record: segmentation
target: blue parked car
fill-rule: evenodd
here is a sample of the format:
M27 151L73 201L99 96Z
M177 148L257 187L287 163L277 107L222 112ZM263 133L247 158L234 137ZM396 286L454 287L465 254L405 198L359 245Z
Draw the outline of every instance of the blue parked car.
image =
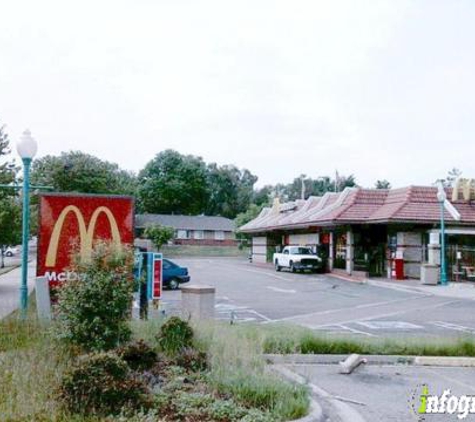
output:
M171 261L167 259L163 259L163 286L172 290L178 289L180 284L190 282L190 277L188 273L188 269L186 267L182 267Z

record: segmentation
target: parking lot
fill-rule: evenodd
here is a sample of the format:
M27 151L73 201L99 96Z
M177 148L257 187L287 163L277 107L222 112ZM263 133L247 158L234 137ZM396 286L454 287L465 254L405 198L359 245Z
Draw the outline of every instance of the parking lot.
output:
M472 336L475 332L475 321L473 317L474 301L469 299L444 297L410 290L389 285L385 287L357 283L322 274L294 274L287 272L275 272L272 268L259 266L248 263L245 259L225 258L197 258L193 259L177 259L176 262L189 268L193 283L214 285L217 289L216 317L223 320L234 320L238 322L256 322L270 324L281 321L291 322L318 331L334 334L349 334L366 337L451 337ZM179 305L180 291L166 291L164 296L165 306L172 310Z

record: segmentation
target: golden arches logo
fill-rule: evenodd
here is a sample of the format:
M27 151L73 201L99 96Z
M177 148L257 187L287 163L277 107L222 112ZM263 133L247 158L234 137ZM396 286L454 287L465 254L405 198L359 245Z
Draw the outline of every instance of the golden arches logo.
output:
M59 239L63 228L64 222L69 213L73 213L75 215L79 230L80 248L80 254L83 259L88 257L92 250L94 232L99 216L103 213L107 216L112 234L112 241L116 246L120 246L121 240L117 223L113 214L107 207L101 206L95 210L87 227L83 216L80 210L75 205L69 205L62 210L54 226L46 256L45 267L54 267L56 264L57 252L59 243Z

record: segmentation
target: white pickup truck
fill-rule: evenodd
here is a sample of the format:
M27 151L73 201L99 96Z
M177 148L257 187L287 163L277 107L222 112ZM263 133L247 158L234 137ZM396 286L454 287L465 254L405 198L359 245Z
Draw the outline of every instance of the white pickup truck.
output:
M312 251L309 247L291 246L286 246L281 253L274 253L273 257L273 261L276 271L281 271L282 268L287 268L292 272L307 270L315 271L323 269L323 260Z

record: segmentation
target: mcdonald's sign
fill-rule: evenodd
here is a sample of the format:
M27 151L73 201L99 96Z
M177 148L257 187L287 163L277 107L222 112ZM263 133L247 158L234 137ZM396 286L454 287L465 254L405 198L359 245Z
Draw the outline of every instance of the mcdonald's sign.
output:
M71 262L71 256L74 250L78 248L81 256L86 257L90 254L95 240L109 240L116 244L133 244L134 228L134 201L132 197L103 195L67 194L42 194L40 198L37 261L37 276L45 276L52 285L65 281L74 275L68 272Z

